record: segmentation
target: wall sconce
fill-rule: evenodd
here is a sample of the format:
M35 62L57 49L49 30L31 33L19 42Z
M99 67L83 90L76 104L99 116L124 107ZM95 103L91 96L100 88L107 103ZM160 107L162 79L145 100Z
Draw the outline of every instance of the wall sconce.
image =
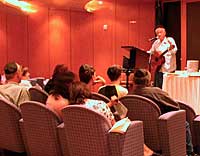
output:
M33 5L25 1L17 0L0 0L0 2L1 2L6 5L18 8L25 12L29 13L33 13L37 12L37 11L36 7L35 9Z
M88 3L86 3L84 7L87 12L93 12L97 10L101 10L99 9L103 8L103 1L99 0L93 0L89 1Z
M130 20L129 23L132 24L136 24L136 20Z
M106 31L108 30L108 25L106 24L103 25L103 30Z

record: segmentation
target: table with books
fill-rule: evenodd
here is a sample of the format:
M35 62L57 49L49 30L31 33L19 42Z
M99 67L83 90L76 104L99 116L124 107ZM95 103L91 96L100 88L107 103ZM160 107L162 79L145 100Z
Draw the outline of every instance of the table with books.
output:
M190 105L195 111L198 114L200 114L200 72L190 72L190 73L186 71L177 71L174 73L165 73L163 79L163 90L167 92L173 99L185 102L185 103Z

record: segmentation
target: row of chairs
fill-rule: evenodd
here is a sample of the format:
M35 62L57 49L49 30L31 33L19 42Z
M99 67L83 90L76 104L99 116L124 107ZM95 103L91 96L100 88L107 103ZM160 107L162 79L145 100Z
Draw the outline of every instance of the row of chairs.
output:
M153 149L157 151L163 150L162 148L161 150L161 145L159 139L159 128L157 125L157 121L159 117L161 114L160 110L155 103L148 99L135 95L129 95L124 97L123 96L120 100L128 109L128 117L132 120L139 120L144 121L145 142ZM185 104L182 102L178 101L181 108L181 109L186 110L186 119L189 123L191 128L192 137L194 148L197 153L200 153L200 135L198 132L200 128L200 117L196 115L194 111L189 105ZM44 100L46 98L40 98L43 97L47 97L48 93L47 96L44 91L38 90L34 88L33 88L29 91L36 92L40 92L36 94L40 95L38 96L33 96L38 98L31 99L42 102L40 99ZM92 94L92 98L95 99L102 100L107 103L110 101L108 98L100 94L93 92ZM151 115L154 114L154 116Z
M165 141L165 139L163 140L164 135L168 135L171 129L173 131L175 130L174 128L170 129L168 129L168 132L163 134L159 130L163 127L158 127L161 125L158 121L164 117L166 117L166 114L161 115L161 112L158 106L152 101L144 97L143 97L136 95L128 95L118 99L128 108L128 112L127 116L132 120L139 120L143 121L144 127L144 133L145 143L150 147L156 151L162 151L163 154L165 149L166 148L162 147L165 143L161 141ZM192 139L194 147L194 151L199 154L200 154L200 132L199 134L200 128L200 116L196 114L194 110L188 105L180 101L176 101L179 103L181 109L186 111L186 120L190 125L192 135ZM173 149L174 151L178 151L175 147L179 148L177 144L175 144L174 140L180 140L180 136L184 141L183 137L185 137L183 133L182 135L179 129L175 131L175 135L177 138L172 137L172 144L169 146L174 145ZM109 100L108 98L104 96L97 93L93 93L93 98L98 100L102 100L106 102L110 101ZM178 124L178 121L175 121L171 126ZM167 113L167 114L171 114L172 113ZM185 143L185 140L184 142L181 143Z
M0 120L0 149L8 150L20 153L26 152L27 156L86 156L90 155L101 156L143 156L143 146L144 142L143 133L143 125L142 121L132 121L130 126L125 134L121 134L109 132L111 125L107 118L101 114L92 110L86 108L82 105L76 105L67 107L63 109L63 122L58 115L43 104L35 101L29 101L25 102L18 108L13 104L4 99L0 99L0 111L1 115Z
M30 98L31 96L31 101L35 101L40 102L45 104L48 97L48 93L41 89L37 87L31 87L30 89L29 87Z

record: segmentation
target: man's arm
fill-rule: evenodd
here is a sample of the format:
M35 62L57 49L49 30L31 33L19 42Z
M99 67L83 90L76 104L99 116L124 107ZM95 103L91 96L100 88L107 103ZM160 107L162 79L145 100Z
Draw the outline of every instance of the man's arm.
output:
M175 41L172 37L168 37L167 39L169 44L169 48L168 48L170 53L175 54L176 54L177 50L177 47Z

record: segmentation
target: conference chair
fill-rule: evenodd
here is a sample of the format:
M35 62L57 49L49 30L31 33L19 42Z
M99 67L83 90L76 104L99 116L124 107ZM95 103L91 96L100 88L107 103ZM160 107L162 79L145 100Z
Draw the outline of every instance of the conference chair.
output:
M48 108L43 104L35 101L28 101L21 104L20 107L22 113L24 130L26 137L26 142L31 156L61 156L63 155L61 150L60 145L59 139L57 133L57 126L61 123L61 119L60 118L55 112Z
M100 100L104 101L105 103L109 103L110 101L110 99L103 95L99 93L93 92L91 94L91 99Z
M45 104L48 97L48 93L47 93L43 90L39 88L35 87L31 87L30 89L29 87L29 92L31 97L31 101L35 101L40 102L44 104Z
M157 152L161 152L163 156L182 156L186 155L186 143L185 115L185 111L181 110L182 111L174 111L166 113L162 115L160 110L158 106L152 101L144 97L136 95L127 95L125 96L120 98L119 100L127 107L128 111L127 116L132 120L139 120L143 121L144 129L144 136L145 144L155 151Z
M200 116L196 114L194 110L190 105L185 103L181 101L176 101L179 103L180 109L182 109L186 111L186 121L189 123L192 136L192 140L194 148L195 153L196 153L200 154L200 132L199 134L200 130Z
M12 103L5 99L0 98L0 138L0 148L3 152L3 150L7 150L18 153L23 153L25 152L25 148L24 143L22 137L21 129L19 123L20 118L21 120L21 113L18 107Z
M143 127L141 121L133 121L130 125L125 133L108 132L112 126L109 120L103 115L93 110L87 108L82 105L75 105L66 107L62 110L63 116L64 125L63 127L65 131L66 138L61 138L66 140L68 147L62 150L68 150L71 156L144 156L143 145L144 144L143 137Z
M122 117L123 115L123 118L125 114L126 116L127 110L123 105L119 103L120 104L110 107L111 111L114 115L116 121L120 120ZM105 103L109 103L110 101L110 99L104 95L100 94L101 93L92 92L91 95L92 95L91 98L92 99L104 101Z

